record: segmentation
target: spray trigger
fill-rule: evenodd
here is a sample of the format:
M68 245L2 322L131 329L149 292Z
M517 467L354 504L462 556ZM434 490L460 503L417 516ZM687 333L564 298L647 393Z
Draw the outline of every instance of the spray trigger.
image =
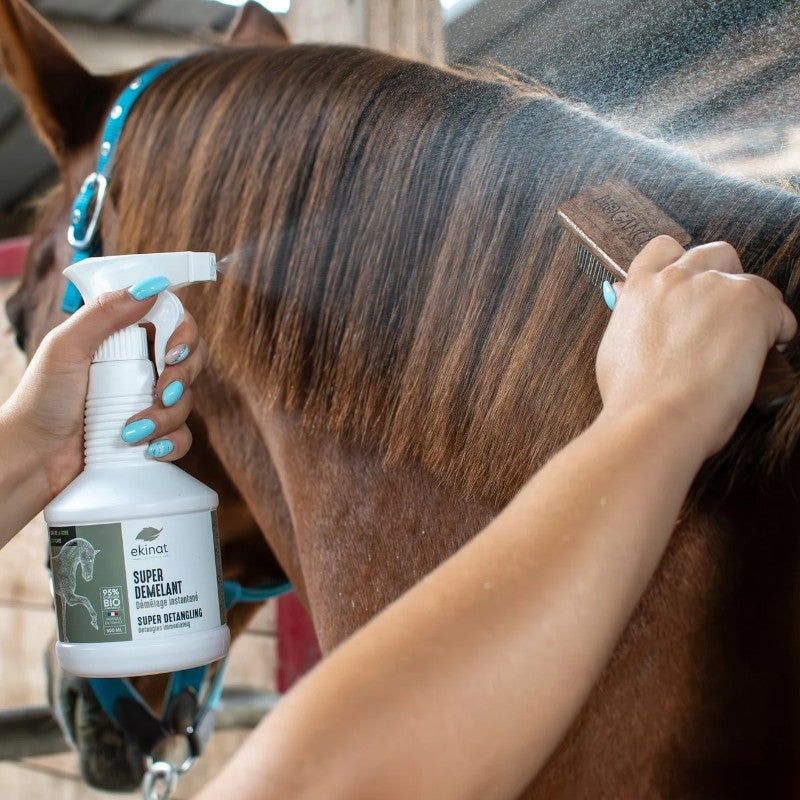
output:
M173 290L195 283L216 280L217 269L215 254L208 252L175 252L171 253L135 254L90 258L74 263L63 272L76 286L87 303L105 292L127 288L139 281L152 276L165 276ZM166 345L170 337L184 319L183 305L171 291L164 291L159 294L153 307L140 321L153 323L156 331L154 353L158 374L162 373L165 365ZM96 353L93 361L140 359L146 357L146 343L135 325L120 331L108 338Z
M179 299L169 291L163 291L159 295L154 307L144 316L140 322L151 322L155 328L155 338L154 349L155 361L158 374L161 375L165 366L166 345L172 334L182 322L184 318L184 308Z

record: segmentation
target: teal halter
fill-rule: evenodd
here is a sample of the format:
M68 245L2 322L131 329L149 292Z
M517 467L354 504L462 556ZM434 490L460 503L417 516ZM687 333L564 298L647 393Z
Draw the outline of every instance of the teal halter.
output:
M172 673L164 704L164 714L159 718L126 679L110 678L87 679L98 701L108 715L148 756L161 740L172 735L187 736L190 756L185 764L177 768L157 762L161 769L171 769L177 775L185 771L202 751L213 729L213 713L221 694L226 659L222 659L201 700L201 692L209 674L209 664ZM112 108L105 126L96 169L85 179L73 204L67 238L73 249L72 264L100 253L98 225L108 183L111 177L116 149L126 121L132 108L147 87L180 59L171 59L153 66L133 80L123 91ZM292 590L292 585L286 581L254 589L243 588L238 582L225 580L223 585L227 611L240 602L261 602ZM68 313L74 313L84 302L75 284L68 282L61 308Z
M162 74L181 59L171 59L155 65L134 79L123 91L112 108L107 119L100 148L96 170L87 176L73 204L67 238L74 250L71 264L99 254L98 224L108 183L111 177L117 145L130 111L146 89ZM68 281L61 309L67 313L73 313L84 304L76 285Z

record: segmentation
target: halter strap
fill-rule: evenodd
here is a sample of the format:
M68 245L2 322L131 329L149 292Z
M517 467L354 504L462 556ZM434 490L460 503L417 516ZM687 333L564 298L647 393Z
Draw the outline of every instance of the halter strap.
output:
M176 58L159 63L142 73L129 84L118 97L108 116L105 126L96 169L85 179L73 204L67 238L74 250L71 264L99 254L98 224L108 183L111 177L117 146L129 113L146 88L168 69L180 60ZM83 300L76 286L68 280L61 308L67 313L73 313L83 305Z

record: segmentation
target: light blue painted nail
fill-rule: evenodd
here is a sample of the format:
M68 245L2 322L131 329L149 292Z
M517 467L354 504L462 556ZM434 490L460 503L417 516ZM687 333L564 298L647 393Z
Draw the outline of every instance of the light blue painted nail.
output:
M162 391L162 402L165 407L171 407L179 400L183 393L184 387L181 381L173 381Z
M162 458L173 452L174 448L173 442L168 439L154 441L148 448L148 453L151 458Z
M152 297L165 289L169 286L170 282L168 278L164 276L157 276L144 279L131 286L128 291L135 300L143 300Z
M126 443L131 444L137 443L151 434L155 429L156 425L151 419L139 419L125 426L122 431L121 437Z
M613 311L615 307L617 299L616 293L612 285L608 280L604 280L602 286L603 297L609 309Z

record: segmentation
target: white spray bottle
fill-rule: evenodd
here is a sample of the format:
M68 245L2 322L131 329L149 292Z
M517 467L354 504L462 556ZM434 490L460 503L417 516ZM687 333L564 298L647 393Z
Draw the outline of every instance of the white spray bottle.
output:
M155 374L148 356L146 331L137 324L115 333L99 347L90 369L85 415L85 469L44 511L49 530L53 589L58 622L57 658L64 671L85 677L119 677L172 671L209 663L226 655L230 640L225 614L216 519L217 494L175 466L146 457L147 445L126 445L119 434L127 419L153 403ZM217 278L214 254L185 252L89 258L64 270L87 302L104 292L128 287L151 276L167 276L171 288ZM156 328L155 355L159 373L163 370L166 343L183 318L183 306L174 295L165 290L141 322L152 322Z

